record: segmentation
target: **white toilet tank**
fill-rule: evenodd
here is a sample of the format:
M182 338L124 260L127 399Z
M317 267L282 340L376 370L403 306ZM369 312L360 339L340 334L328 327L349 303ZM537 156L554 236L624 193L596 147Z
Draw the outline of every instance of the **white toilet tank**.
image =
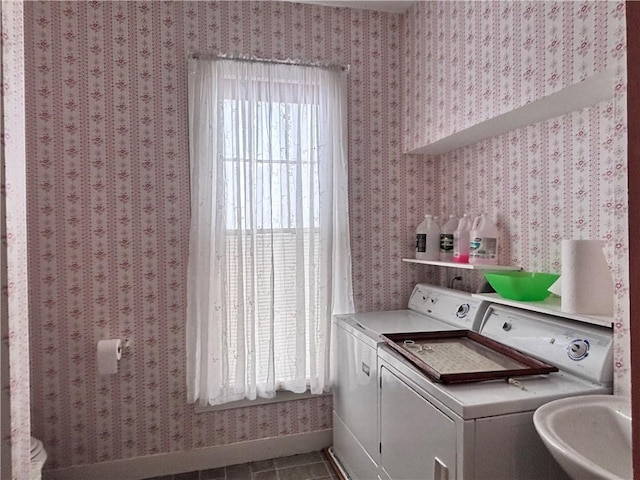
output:
M36 437L31 437L31 460L30 473L29 480L41 480L42 476L42 470L45 463L47 459L47 454L41 441L35 438Z

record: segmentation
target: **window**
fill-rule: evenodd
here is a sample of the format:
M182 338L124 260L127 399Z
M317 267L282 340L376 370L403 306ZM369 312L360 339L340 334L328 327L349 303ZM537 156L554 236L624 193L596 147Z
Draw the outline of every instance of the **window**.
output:
M353 311L348 228L347 178L344 125L344 73L324 68L235 60L191 60L189 71L191 182L192 201L188 282L187 340L189 400L212 405L245 398L272 397L278 389L302 392L320 393L329 387L329 336L332 313Z

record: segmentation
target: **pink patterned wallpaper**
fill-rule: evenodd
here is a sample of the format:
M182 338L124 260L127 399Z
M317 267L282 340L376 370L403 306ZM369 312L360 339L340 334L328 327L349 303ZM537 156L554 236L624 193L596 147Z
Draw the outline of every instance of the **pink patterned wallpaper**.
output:
M186 258L189 206L185 56L192 52L242 53L261 57L294 58L352 65L349 80L349 134L351 222L356 303L359 310L403 308L414 282L434 274L410 267L399 260L412 252L414 225L435 197L433 176L425 177L431 163L401 154L402 16L279 2L42 2L25 3L27 95L30 284L33 430L43 441L51 457L46 468L58 468L331 428L331 397L323 397L281 404L197 414L186 404L184 335ZM132 340L132 350L120 363L118 376L101 377L95 372L95 346L98 339L127 336Z
M352 64L349 85L350 210L356 303L358 310L403 308L412 285L419 280L446 282L455 273L404 264L399 259L412 253L414 227L428 210L442 214L485 210L498 214L503 232L510 237L501 259L531 269L558 270L559 239L568 236L600 236L614 240L617 265L617 388L624 393L629 382L626 307L626 146L624 8L613 2L419 2L407 16L276 2L43 2L25 3L27 99L29 231L33 430L45 443L51 456L49 469L330 428L331 401L328 397L196 415L184 399L184 326L188 196L185 57L190 52L218 52ZM401 152L571 84L604 67L611 68L619 82L614 102L521 130L434 159L405 155ZM132 352L121 362L117 377L99 378L95 372L94 345L101 338L127 335L133 340ZM463 273L466 286L478 280Z
M614 281L616 286L615 345L616 393L629 395L630 387L628 288L628 252L626 146L626 48L624 2L416 2L406 19L405 39L403 148L412 150L578 82L606 68L614 74L615 98L587 109L514 131L435 158L436 197L440 215L487 212L497 216L502 234L501 263L519 265L528 270L560 272L560 243L563 238L606 239L612 244L608 255L614 265ZM462 273L465 282L472 283L471 275Z
M449 2L445 1L417 2L407 20L404 48L406 58L404 87L406 96L403 134L403 150L411 150L550 94L605 69L610 69L621 82L626 71L624 2L598 2L587 1Z

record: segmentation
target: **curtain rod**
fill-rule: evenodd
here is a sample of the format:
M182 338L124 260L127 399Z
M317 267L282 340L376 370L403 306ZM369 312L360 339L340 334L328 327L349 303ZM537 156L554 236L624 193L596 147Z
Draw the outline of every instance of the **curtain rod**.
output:
M305 62L293 59L268 59L255 57L241 56L231 56L222 54L204 53L193 53L188 56L194 59L225 60L231 60L254 63L261 63L280 64L307 67L316 67L334 70L340 70L347 73L350 71L350 65L341 65L316 62Z

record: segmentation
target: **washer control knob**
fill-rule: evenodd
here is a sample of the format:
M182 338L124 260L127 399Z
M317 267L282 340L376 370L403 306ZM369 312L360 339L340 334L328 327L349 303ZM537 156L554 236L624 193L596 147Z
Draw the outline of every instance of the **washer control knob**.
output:
M511 330L512 326L511 323L507 322L504 322L502 326L502 328L504 331L508 331Z
M455 315L459 318L463 318L466 317L470 310L470 305L468 304L460 304Z
M590 346L589 341L585 339L575 339L569 343L567 351L569 358L577 361L587 357Z
M435 298L431 297L427 295L422 297L424 302L433 304L438 300Z

